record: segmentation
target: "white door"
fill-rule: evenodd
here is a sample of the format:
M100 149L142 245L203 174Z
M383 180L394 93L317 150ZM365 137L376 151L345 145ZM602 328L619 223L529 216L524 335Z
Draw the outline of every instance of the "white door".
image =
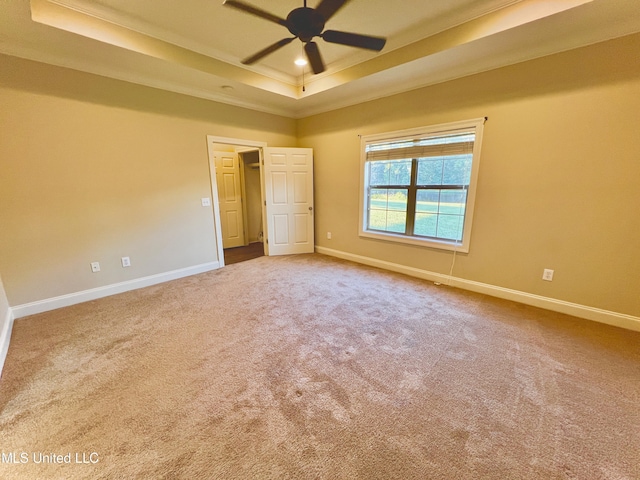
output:
M265 213L268 255L278 255L308 253L314 252L313 177L313 150L308 148L263 148L264 162L263 172L264 178Z
M242 195L238 154L233 152L214 152L216 179L218 193L223 246L226 249L245 245L244 225L242 201Z

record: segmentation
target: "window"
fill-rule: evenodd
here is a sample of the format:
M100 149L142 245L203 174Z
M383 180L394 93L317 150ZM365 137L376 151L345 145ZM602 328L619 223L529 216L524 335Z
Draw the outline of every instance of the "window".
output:
M363 137L361 148L362 155L361 236L468 252L483 125L485 118L468 121Z

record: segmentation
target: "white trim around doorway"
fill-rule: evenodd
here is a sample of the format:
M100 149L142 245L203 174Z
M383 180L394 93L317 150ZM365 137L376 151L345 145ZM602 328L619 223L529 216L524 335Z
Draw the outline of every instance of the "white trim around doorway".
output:
M214 224L217 248L217 257L220 267L224 267L224 252L220 216L220 209L217 184L215 175L214 144L223 144L232 145L236 147L251 147L259 149L261 159L262 157L262 148L267 147L267 143L257 141L216 136L212 135L207 135L207 146L209 162L212 202L212 208L214 219ZM262 184L262 167L261 170L261 186ZM263 225L264 223L264 208L263 210ZM261 197L264 197L264 193L262 192ZM264 198L262 199L264 204Z

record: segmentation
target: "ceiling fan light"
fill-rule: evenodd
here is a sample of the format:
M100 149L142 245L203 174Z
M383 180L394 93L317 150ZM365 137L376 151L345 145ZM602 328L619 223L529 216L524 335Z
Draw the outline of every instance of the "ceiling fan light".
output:
M299 66L303 66L307 65L308 62L307 61L305 58L300 57L295 60L294 63Z

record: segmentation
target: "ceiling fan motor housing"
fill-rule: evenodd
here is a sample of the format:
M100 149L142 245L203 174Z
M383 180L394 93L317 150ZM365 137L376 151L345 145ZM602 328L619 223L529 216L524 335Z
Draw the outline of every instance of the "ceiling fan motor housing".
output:
M290 12L286 19L286 26L291 33L297 37L303 42L309 42L312 38L321 34L325 26L325 21L321 14L316 11L315 9L307 7L301 7L295 9Z

